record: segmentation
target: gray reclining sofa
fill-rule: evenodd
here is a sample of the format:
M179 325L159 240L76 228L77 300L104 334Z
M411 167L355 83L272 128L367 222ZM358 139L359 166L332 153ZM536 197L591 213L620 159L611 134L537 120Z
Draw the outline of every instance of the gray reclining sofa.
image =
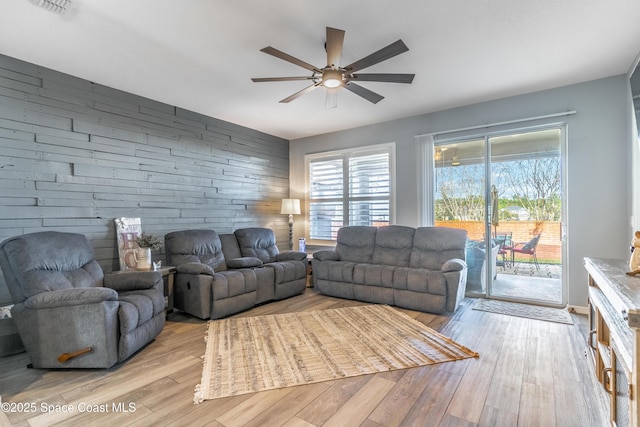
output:
M414 228L403 226L374 227L364 226L350 226L339 229L335 250L325 250L316 252L312 261L314 286L316 291L327 295L369 302L393 305L414 310L439 314L455 311L465 294L467 267L465 261L465 248L467 234L465 230L442 227L426 227Z
M219 234L212 230L189 230L170 232L165 237L166 263L177 267L174 294L174 307L196 317L203 319L219 319L268 301L282 299L303 293L306 287L307 266L306 253L290 251L280 253L276 245L274 232L267 228L246 228L237 230L232 234Z

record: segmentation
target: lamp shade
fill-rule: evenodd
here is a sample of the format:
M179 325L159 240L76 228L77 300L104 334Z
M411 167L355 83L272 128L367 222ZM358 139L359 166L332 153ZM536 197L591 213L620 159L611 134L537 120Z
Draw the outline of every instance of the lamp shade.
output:
M300 214L300 200L298 199L282 199L281 212L281 214Z

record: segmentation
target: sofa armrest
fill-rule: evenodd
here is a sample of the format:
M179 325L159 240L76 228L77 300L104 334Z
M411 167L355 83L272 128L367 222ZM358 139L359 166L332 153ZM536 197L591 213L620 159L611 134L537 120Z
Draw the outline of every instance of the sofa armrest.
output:
M455 258L449 260L445 262L441 268L442 273L446 272L461 271L467 267L466 262L460 259Z
M231 259L226 261L227 267L231 269L237 269L244 268L259 267L263 265L262 260L256 257L242 257L238 258Z
M160 272L154 271L147 271L143 272L137 271L127 271L119 273L105 275L104 280L104 286L115 290L119 292L124 291L152 289L157 283L162 281L162 276Z
M293 251L286 251L284 252L278 253L276 256L276 261L287 261L294 260L303 261L307 259L307 255L305 252Z
M318 251L313 254L314 259L321 261L337 261L341 260L339 255L336 251L332 250L320 250L322 251Z
M118 293L113 289L102 287L94 287L92 288L78 288L64 289L41 293L33 296L24 301L24 307L32 309L38 309L51 308L98 303L111 300L118 301Z
M197 275L201 274L213 276L215 271L209 265L197 262L190 262L188 263L182 264L176 268L177 273L182 273L193 274Z

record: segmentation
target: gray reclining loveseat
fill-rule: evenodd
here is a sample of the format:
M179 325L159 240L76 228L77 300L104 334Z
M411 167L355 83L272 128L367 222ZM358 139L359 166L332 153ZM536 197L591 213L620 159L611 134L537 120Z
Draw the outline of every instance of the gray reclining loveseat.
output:
M438 313L453 312L464 297L467 271L465 256L466 230L441 227L426 227L414 228L403 226L374 227L364 226L350 226L339 229L335 250L316 251L313 260L313 280L316 291L327 295L369 302L387 304L425 312Z
M274 232L267 228L246 228L237 230L232 234L219 234L212 230L188 230L171 232L165 235L165 248L167 264L177 267L174 295L174 307L196 317L203 319L218 319L250 308L258 304L272 300L277 300L303 293L306 287L307 264L306 253L290 251L280 253L276 245Z

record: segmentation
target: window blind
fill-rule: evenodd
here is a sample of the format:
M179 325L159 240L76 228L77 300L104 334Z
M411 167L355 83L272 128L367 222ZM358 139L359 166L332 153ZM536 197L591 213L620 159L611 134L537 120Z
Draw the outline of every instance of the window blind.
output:
M383 226L389 224L390 213L391 177L391 148L373 150L353 151L325 156L316 156L308 162L309 184L309 239L314 240L335 240L339 228L349 225L362 225Z

